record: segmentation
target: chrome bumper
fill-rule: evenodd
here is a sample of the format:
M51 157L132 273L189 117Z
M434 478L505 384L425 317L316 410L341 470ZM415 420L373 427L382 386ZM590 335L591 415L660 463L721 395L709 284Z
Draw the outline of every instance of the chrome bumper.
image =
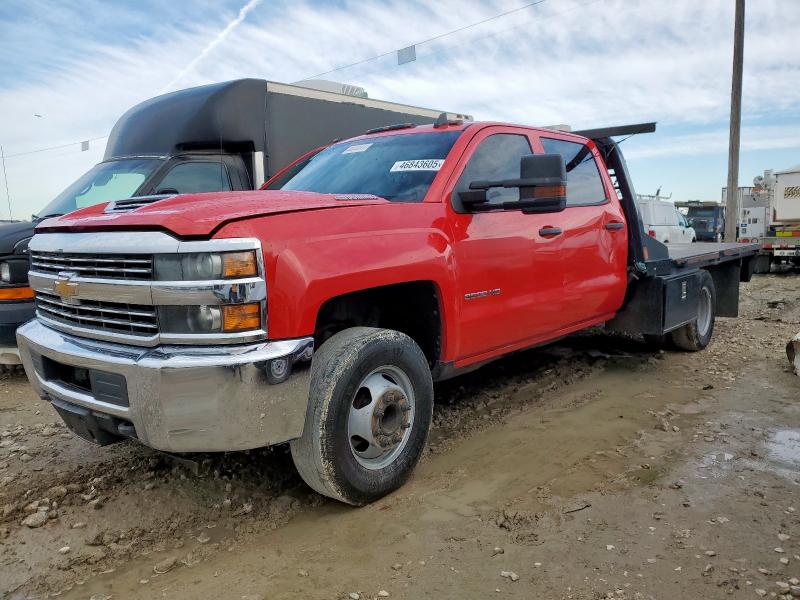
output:
M57 400L81 407L98 416L109 416L133 426L135 437L145 444L159 450L179 452L244 450L276 444L300 437L305 419L310 381L309 370L313 337L238 346L161 346L154 348L136 347L76 337L51 329L34 320L17 329L17 339L24 368L36 392L44 399ZM127 403L98 400L93 384L86 389L60 379L59 365L82 368L124 384ZM280 367L291 366L288 378ZM273 383L276 372L281 383Z

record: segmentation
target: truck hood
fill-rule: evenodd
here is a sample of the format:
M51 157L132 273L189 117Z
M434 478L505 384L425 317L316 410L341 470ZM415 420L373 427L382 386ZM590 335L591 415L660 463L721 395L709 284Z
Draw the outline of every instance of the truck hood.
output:
M0 255L9 255L15 253L15 247L20 241L32 236L35 225L28 221L19 221L0 224Z
M284 213L315 210L329 210L342 207L383 204L389 201L376 196L353 194L325 194L291 191L251 191L247 192L220 192L172 196L126 212L104 212L110 204L102 204L89 207L55 218L44 221L36 228L36 232L63 231L81 231L123 229L166 229L181 237L208 236L223 225L232 221Z

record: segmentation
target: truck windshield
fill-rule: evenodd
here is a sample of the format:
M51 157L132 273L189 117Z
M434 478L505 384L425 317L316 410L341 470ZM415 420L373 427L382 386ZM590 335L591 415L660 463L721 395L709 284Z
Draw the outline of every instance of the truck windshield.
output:
M693 217L704 218L714 217L714 208L689 208L688 212L688 216L691 220Z
M39 218L65 214L92 205L131 197L150 175L164 162L160 159L142 159L138 158L107 161L96 165L61 193L34 217Z
M281 189L336 194L370 194L398 202L421 202L461 131L444 131L375 137L339 143L322 151L311 159L308 164L284 184Z

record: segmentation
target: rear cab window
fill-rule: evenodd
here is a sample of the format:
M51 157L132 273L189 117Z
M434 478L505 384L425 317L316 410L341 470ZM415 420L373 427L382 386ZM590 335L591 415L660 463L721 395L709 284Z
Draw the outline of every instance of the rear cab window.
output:
M545 154L560 154L564 159L567 172L567 207L574 206L582 206L602 204L607 202L606 190L593 153L587 144L541 136L540 140Z

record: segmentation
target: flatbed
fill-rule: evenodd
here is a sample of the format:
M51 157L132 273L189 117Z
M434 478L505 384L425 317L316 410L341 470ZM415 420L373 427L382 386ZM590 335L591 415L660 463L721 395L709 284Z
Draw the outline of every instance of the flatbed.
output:
M721 243L681 243L667 245L669 259L675 266L682 267L691 266L704 267L742 258L753 256L758 252L759 244Z

